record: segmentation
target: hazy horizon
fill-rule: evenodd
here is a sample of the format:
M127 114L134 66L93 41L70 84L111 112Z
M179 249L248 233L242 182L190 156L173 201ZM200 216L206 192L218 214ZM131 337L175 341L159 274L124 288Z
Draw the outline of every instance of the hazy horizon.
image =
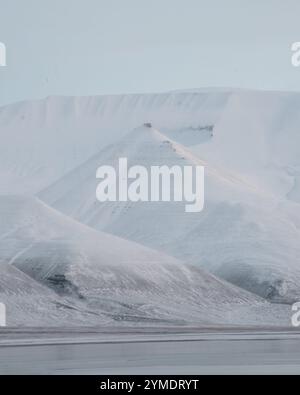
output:
M244 0L229 0L221 3L217 0L165 0L162 5L158 0L151 1L131 0L124 2L117 0L60 1L42 2L31 0L21 3L14 0L0 0L0 39L7 47L7 67L0 67L0 105L31 99L38 99L49 96L86 96L164 92L212 87L255 90L300 91L300 69L291 66L291 44L300 40L297 17L300 13L300 3L295 0L287 0L284 4L279 0L248 1Z

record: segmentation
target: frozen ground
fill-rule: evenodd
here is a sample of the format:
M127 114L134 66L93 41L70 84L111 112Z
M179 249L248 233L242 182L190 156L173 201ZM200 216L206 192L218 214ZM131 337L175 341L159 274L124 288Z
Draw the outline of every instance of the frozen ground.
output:
M200 331L195 328L190 328L185 330L173 328L173 330L143 330L142 334L131 330L124 330L119 334L115 329L108 333L87 332L72 334L57 332L45 333L9 333L3 334L0 347L0 374L129 374L173 374L177 375L194 374L300 374L300 352L299 347L300 333L295 331L277 331L246 329L239 331L232 329L221 331L207 329ZM10 340L4 341L6 336L14 339L15 346L9 345Z

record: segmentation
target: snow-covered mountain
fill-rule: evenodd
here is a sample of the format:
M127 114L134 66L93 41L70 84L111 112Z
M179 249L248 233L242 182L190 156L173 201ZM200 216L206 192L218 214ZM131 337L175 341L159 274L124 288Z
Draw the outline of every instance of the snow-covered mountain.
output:
M264 192L272 194L279 198L300 203L299 186L300 157L299 153L300 139L299 127L300 123L300 93L260 92L240 92L230 96L214 128L214 140L207 144L199 144L192 149L205 160L211 164L239 174L246 180Z
M201 266L235 284L274 301L291 302L300 298L300 243L300 232L288 218L289 213L279 209L279 200L245 180L242 176L226 169L215 167L208 162L201 160L187 148L152 128L140 127L129 134L120 142L104 149L85 163L39 194L39 197L50 205L83 223L100 230L123 237L165 252L187 262ZM185 212L185 202L164 202L152 203L112 202L98 203L95 194L97 183L94 170L101 165L111 165L118 168L118 157L127 157L129 166L140 165L149 168L153 165L181 166L194 165L204 165L206 169L205 195L206 203L204 212L189 214ZM208 130L202 130L197 132L206 134Z
M117 142L137 127L146 122L152 122L156 128L174 140L195 150L202 158L238 173L246 180L252 181L264 190L270 190L285 197L297 195L295 188L298 178L299 159L298 151L299 135L298 131L299 119L300 93L242 91L196 91L174 92L159 94L87 97L76 98L68 97L50 97L43 100L18 103L0 108L0 137L2 143L0 147L1 193L24 193L33 194L48 186L68 172L86 161L108 145ZM213 128L213 139L210 132Z
M47 287L39 283L12 265L0 263L0 297L1 303L5 303L7 316L6 321L9 326L28 327L46 327L50 326L55 327L86 326L97 325L100 323L104 325L109 325L114 321L99 311L97 316L75 301L60 297L53 291Z
M19 309L27 311L27 303L33 313L36 299L36 316L42 307L47 310L44 299L48 298L51 309L48 313L48 320L59 325L58 317L63 311L74 310L76 323L81 317L82 323L105 324L115 322L181 323L188 322L207 324L218 323L229 324L232 314L236 314L236 320L241 323L248 324L259 322L258 308L267 309L269 305L258 298L212 276L194 267L185 265L176 259L114 236L95 231L57 212L35 198L16 196L0 197L0 242L2 281L2 293L7 296L3 299L11 306L11 294L19 300ZM19 316L19 320L26 324L24 314ZM284 316L280 315L281 323Z
M124 257L131 256L129 251L138 249L140 269L136 268L132 277L146 273L144 250L138 243L162 252L153 252L159 262L155 270L166 261L161 257L166 253L170 266L163 273L174 281L170 267L176 262L176 275L185 279L177 286L184 291L170 316L190 320L190 309L178 308L191 292L191 285L182 274L182 270L199 271L184 265L192 263L259 295L276 302L290 302L300 298L300 259L299 234L300 230L299 191L300 158L299 153L300 94L294 93L240 91L195 91L159 94L76 98L52 97L40 101L20 103L0 108L0 195L18 195L20 198L3 196L0 206L3 241L1 245L1 261L6 264L10 263L58 295L60 285L70 293L60 297L79 298L91 287L71 270L73 263L97 273L93 257L101 255L99 250L104 250L102 264L111 266L117 283L124 289ZM97 168L103 164L114 164L122 156L127 156L130 164L150 165L199 164L206 166L206 199L204 211L198 214L185 213L184 203L135 203L101 204L95 200ZM159 298L141 289L133 295L137 299L153 303L156 317L156 307L169 305L172 298L163 286ZM117 243L111 241L112 234L134 242L114 257L121 269L112 265L109 251L104 247ZM100 290L104 287L101 269L96 277ZM48 206L24 196L39 196ZM162 307L158 316L168 320L166 310ZM136 128L149 121L155 128ZM161 302L162 290L166 293L166 304ZM207 314L207 309L200 310L199 317ZM198 294L192 286L192 293L198 301ZM121 307L118 299L114 313ZM81 231L88 235L82 242ZM107 289L116 287L116 283L110 283ZM216 297L222 300L223 289ZM178 313L187 310L188 317ZM219 320L216 314L208 320ZM48 220L38 222L39 216ZM99 244L100 248L94 250L94 244ZM96 229L93 231L79 222ZM163 276L160 270L156 280ZM62 213L50 209L49 205ZM20 199L15 206L14 199ZM202 277L208 275L200 271Z
M176 92L161 94L88 97L77 98L69 97L50 97L43 100L18 103L0 108L0 138L2 143L0 147L0 194L27 194L31 195L50 185L69 171L78 166L109 144L114 143L138 126L148 121L153 121L160 129L194 127L205 126L214 124L228 99L229 93L218 93Z

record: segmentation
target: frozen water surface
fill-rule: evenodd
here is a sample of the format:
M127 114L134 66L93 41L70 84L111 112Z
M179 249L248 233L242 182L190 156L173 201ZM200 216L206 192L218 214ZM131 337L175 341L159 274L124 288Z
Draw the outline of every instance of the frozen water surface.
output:
M16 346L4 345L3 336L0 348L0 374L123 374L127 375L138 374L239 374L300 374L300 351L299 347L300 333L291 331L240 331L199 331L192 329L184 332L161 330L147 331L143 334L128 330L120 333L115 330L111 334L86 332L81 334L54 333L32 334L14 334ZM29 345L35 341L36 345Z

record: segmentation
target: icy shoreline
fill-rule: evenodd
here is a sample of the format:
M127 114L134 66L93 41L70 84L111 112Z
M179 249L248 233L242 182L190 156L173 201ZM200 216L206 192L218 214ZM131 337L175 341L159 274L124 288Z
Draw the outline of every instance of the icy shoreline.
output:
M190 327L171 327L151 328L147 327L133 328L124 327L94 328L8 328L0 329L0 347L9 346L57 345L62 344L97 344L120 343L159 342L198 341L227 340L241 339L245 340L264 339L281 339L287 336L294 339L300 339L300 330L295 328L272 327Z

